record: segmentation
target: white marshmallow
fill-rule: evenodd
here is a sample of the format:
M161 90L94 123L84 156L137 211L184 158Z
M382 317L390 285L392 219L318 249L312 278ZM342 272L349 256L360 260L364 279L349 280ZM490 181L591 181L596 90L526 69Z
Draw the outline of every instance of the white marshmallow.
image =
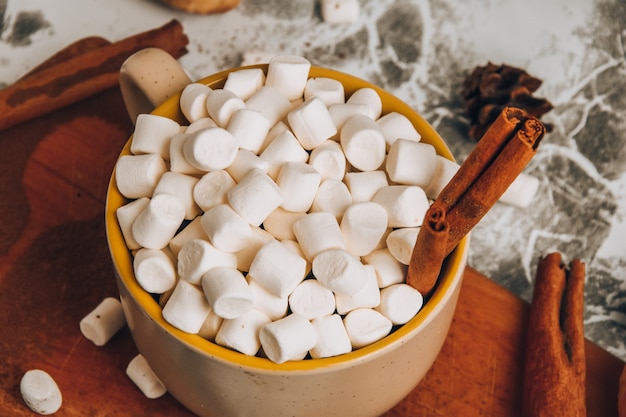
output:
M317 344L317 333L315 329L308 319L302 315L293 313L279 320L267 324L261 328L259 336L264 352L270 360L276 363L282 363L297 357L302 357Z
M461 166L457 163L437 154L436 159L436 168L431 181L425 189L426 194L428 198L435 200L440 193L453 177Z
M259 154L263 152L269 143L270 143L277 137L287 131L291 132L289 126L283 121L279 121L271 127L268 133L260 151ZM295 139L297 143L297 139L293 138Z
M328 140L311 151L308 163L312 166L320 173L322 179L332 178L338 180L342 180L346 172L346 159L341 147L336 141Z
M321 9L323 20L328 23L352 23L358 20L360 9L359 0L321 0Z
M256 309L252 309L245 314L234 319L224 320L215 338L215 342L218 344L251 356L256 355L261 345L259 338L259 333L262 327L271 322L270 319L264 314Z
M136 121L133 137L130 148L131 153L136 155L141 154L158 154L165 160L169 160L169 142L171 137L180 132L180 125L175 121L169 118L152 114L138 114Z
M369 345L383 338L388 335L392 328L392 324L390 320L377 311L369 308L358 308L348 313L344 318L343 322L351 342L353 348L356 349Z
M315 279L308 279L301 282L291 293L288 298L290 310L294 313L301 314L310 320L317 317L329 315L335 311L335 297L332 291L321 284Z
M430 204L426 195L423 189L417 186L399 185L392 185L381 188L374 196L371 201L379 203L386 209L388 216L388 226L393 228L404 227L415 227L421 225Z
M33 369L25 372L20 382L20 392L23 399L28 408L35 413L42 415L48 415L56 413L60 408L62 404L62 394L57 384L51 376L45 371L38 369Z
M139 213L146 207L150 200L148 197L144 197L134 200L120 207L116 211L116 216L127 247L131 250L139 249L142 246L137 243L132 234L132 225Z
M279 90L266 84L251 96L245 103L247 108L259 112L269 120L272 126L285 118L287 114L292 108L289 99L282 94Z
M185 133L180 133L173 136L170 141L170 171L185 174L202 174L204 171L191 165L184 156L183 147L184 143L191 132L190 133L188 128Z
M423 297L421 293L411 286L407 284L399 283L401 284L395 284L385 288L380 291L380 304L376 309L391 321L395 325L403 325L413 318L423 306Z
M318 340L315 346L309 351L312 358L322 358L335 356L347 353L352 350L352 346L341 317L336 313L331 315L314 318L311 322L318 334Z
M344 177L343 181L347 186L352 196L352 200L354 203L370 201L373 197L381 188L389 185L385 171L379 170L374 171L356 172L347 172Z
M235 268L237 265L237 260L234 254L221 251L216 248L207 241L202 239L192 239L185 243L180 250L178 254L177 272L181 279L196 285L200 285L202 276L210 269L220 266L226 266Z
M280 207L287 211L296 212L305 212L310 209L317 192L320 185L321 177L320 173L312 166L303 162L288 162L283 164L275 181L282 191L284 198L283 202Z
M330 213L324 212L319 212L315 213L309 213L297 221L293 225L293 231L300 246L307 259L311 261L321 252L330 249L344 249L345 245L339 225L335 216Z
M189 134L194 133L200 130L213 127L219 127L215 121L209 116L205 116L194 121L189 125L185 131L185 133Z
M306 100L312 97L318 97L328 108L331 104L344 103L345 101L345 94L343 84L336 79L324 77L317 77L315 78L309 78L306 83L303 96L305 101Z
M115 176L117 188L123 196L130 199L134 199L152 196L155 187L161 177L167 170L167 166L162 157L157 154L145 154L143 155L124 155L119 158L116 164L115 171Z
M313 149L336 134L337 130L326 106L320 99L313 97L304 102L296 108L288 113L287 117L290 126L294 134L302 145L304 149L309 150Z
M154 373L152 369L143 355L138 354L128 363L126 370L126 374L146 397L150 399L155 399L164 395L168 391L158 377Z
M284 240L291 240L295 239L295 235L293 231L293 224L307 214L304 212L296 212L288 211L280 207L271 213L265 220L263 224L264 228L276 238L281 241Z
M352 197L346 185L342 181L335 179L329 178L321 182L314 199L311 208L311 212L327 212L333 215L339 220L343 215L348 206L352 203Z
M386 150L386 145L384 137L381 131L373 120L367 116L360 115L356 115L349 118L345 123L340 132L340 142L347 159L352 166L362 171L370 171L378 169L382 164L385 158Z
M207 211L211 208L219 204L223 204L227 203L226 193L237 184L232 177L225 170L217 170L206 173L202 176L193 189L193 196L196 203L203 211Z
M137 216L132 226L132 233L137 243L143 247L154 249L161 249L167 246L169 242L175 234L185 217L185 207L177 197L167 194L160 194L153 197L143 210Z
M232 319L240 316L246 313L252 309L254 300L253 295L243 274L235 268L222 266L213 268L206 272L202 277L202 288L209 304L216 315L225 319Z
M248 150L256 154L259 152L271 127L270 122L266 117L256 110L246 109L240 109L234 113L228 125L227 129L237 140L240 148Z
M281 205L284 199L282 191L270 177L264 172L257 168L252 168L241 181L227 192L227 198L229 203L234 210L251 225L255 226L259 226L271 212Z
M235 253L237 260L237 268L241 271L248 271L257 251L266 243L274 239L274 236L267 231L260 227L251 227L252 233L245 247Z
M382 110L382 102L380 97L376 91L373 88L365 87L357 90L347 99L346 103L353 104L363 104L367 105L369 109L368 116L373 120L377 120L381 116Z
M520 173L510 185L501 197L500 196L499 202L521 208L525 208L529 207L539 188L539 179L526 173Z
M201 170L206 171L220 170L228 167L235 159L238 148L237 140L231 133L224 129L219 127L213 127L200 130L188 135L183 144L183 154L188 163L194 167Z
M193 176L175 172L169 171L163 174L156 186L153 195L164 194L169 194L175 196L185 207L185 220L191 220L201 213L200 207L195 202L193 195L193 190L198 181L198 178Z
M403 114L396 112L391 112L384 115L377 120L376 123L383 133L388 148L398 139L400 138L416 142L421 141L421 135L417 131L409 119Z
M384 288L393 284L404 283L407 271L407 266L399 262L391 253L387 247L378 249L363 257L362 259L365 264L373 266L375 269L379 288Z
M393 230L387 237L386 241L389 251L394 257L397 260L404 265L408 265L416 242L419 231L419 227L406 227Z
M304 90L306 85L311 64L308 60L300 56L292 55L279 55L274 57L269 61L265 85L276 88L289 100L294 100L303 96Z
M163 293L174 287L177 278L176 271L176 266L171 254L166 253L164 249L149 249L143 248L138 250L133 259L133 267L136 279L140 286L146 291L150 293L159 294Z
M306 260L279 242L274 240L265 244L259 249L251 264L249 273L250 277L262 286L269 292L274 295L282 298L287 297L300 282L305 278L306 266Z
M336 103L330 105L328 109L332 120L336 127L339 132L342 129L348 119L349 119L353 116L358 115L369 116L369 108L366 104L346 103Z
M377 203L373 202L363 202L350 205L344 212L340 225L341 230L343 235L347 250L354 255L358 257L366 255L372 251L378 244L387 229L387 213L384 207Z
M348 295L354 295L366 286L368 275L367 270L360 260L345 250L341 249L328 249L316 255L312 262L312 270L313 274L322 285L336 293Z
M285 316L288 310L288 297L279 297L270 293L253 279L248 279L248 283L253 295L254 300L253 304L255 309L260 311L269 317L272 321L277 320Z
M226 170L235 181L236 182L240 182L247 173L253 168L257 168L266 173L268 172L270 166L269 162L261 158L251 151L246 149L239 149L237 152L237 156L233 162Z
M210 341L215 341L216 336L219 331L224 319L211 311L203 323L198 333L199 336Z
M182 90L179 102L181 111L188 121L191 123L199 119L205 118L209 116L206 104L208 96L212 89L206 85L199 83L190 83Z
M378 306L381 301L381 296L374 267L370 265L365 265L367 273L367 278L365 286L359 291L352 295L348 295L339 293L335 294L336 309L337 313L343 315L357 308L373 308Z
M208 237L204 231L201 224L201 217L199 216L190 222L171 239L168 246L173 255L177 257L183 245L189 241L195 239L200 239L208 241Z
M399 184L416 185L424 188L430 184L434 176L437 167L436 150L432 145L399 138L390 147L386 160L386 170L391 180Z
M126 323L125 318L121 303L118 298L110 297L105 297L96 308L89 313L80 321L79 326L80 330L84 337L91 341L97 346L104 346Z
M218 249L225 252L234 253L245 248L252 236L252 230L249 224L227 204L221 204L211 208L202 215L201 223L204 230L212 244Z
M273 140L270 142L260 155L260 157L270 163L270 167L268 170L268 175L272 178L276 178L283 164L287 162L306 162L310 156L290 130L286 130L280 134Z
M246 108L244 101L232 91L223 89L214 89L207 95L206 106L210 117L216 122L218 126L225 128L229 123L234 113L238 110Z
M299 256L306 260L307 263L306 268L305 276L308 276L310 274L312 266L310 261L305 259L307 258L306 257L299 243L295 240L285 239L287 240L282 240L281 243L289 249L291 250Z
M243 69L231 72L228 75L223 88L231 91L244 100L246 100L265 84L266 76L262 69L258 68L252 68L248 69Z
M162 310L162 314L164 319L173 326L187 333L196 334L200 329L211 311L210 305L209 305L202 289L199 287L183 279L179 279L174 289Z

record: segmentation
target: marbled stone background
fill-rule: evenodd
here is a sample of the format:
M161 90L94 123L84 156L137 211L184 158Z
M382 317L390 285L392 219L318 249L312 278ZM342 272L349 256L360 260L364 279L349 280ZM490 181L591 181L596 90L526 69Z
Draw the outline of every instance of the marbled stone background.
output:
M166 23L171 17L181 20L190 39L189 54L180 60L195 78L240 64L245 52L291 53L305 56L315 64L346 71L384 87L414 107L441 133L460 162L475 145L466 135L468 123L461 110L460 83L474 67L488 63L517 65L545 82L535 95L549 99L556 106L543 120L554 125L526 172L539 178L541 185L532 206L524 210L498 203L473 231L469 264L520 296L530 301L537 259L548 252L560 250L566 259L581 258L587 265L585 336L626 361L626 81L626 3L622 0L472 0L461 2L450 0L362 0L360 19L352 24L327 24L321 19L318 0L244 0L236 10L216 16L197 16L174 11L150 0L109 0L105 2L26 0L0 0L0 87L10 83L58 49L83 36L98 35L114 40Z

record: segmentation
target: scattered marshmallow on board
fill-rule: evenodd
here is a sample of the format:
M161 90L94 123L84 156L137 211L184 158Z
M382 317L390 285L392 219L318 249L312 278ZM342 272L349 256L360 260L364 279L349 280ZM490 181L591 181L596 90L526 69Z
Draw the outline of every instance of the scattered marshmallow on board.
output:
M45 371L38 369L34 369L26 372L23 376L20 383L20 393L26 405L35 413L42 415L48 415L56 413L60 408L62 404L62 394L57 384L51 376Z

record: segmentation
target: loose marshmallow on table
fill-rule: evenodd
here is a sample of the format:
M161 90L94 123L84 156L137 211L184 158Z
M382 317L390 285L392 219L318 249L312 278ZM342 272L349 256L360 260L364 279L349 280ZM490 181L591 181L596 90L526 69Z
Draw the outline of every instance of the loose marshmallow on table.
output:
M281 241L288 239L289 240L295 239L295 235L293 231L293 224L307 214L304 212L296 212L288 211L280 207L268 215L263 224L263 227L277 239Z
M322 285L315 279L308 279L301 282L291 293L288 298L289 302L289 306L292 312L300 314L310 320L317 317L329 315L335 311L335 297L332 291Z
M328 109L322 101L316 97L312 97L304 102L294 110L290 111L287 115L290 127L296 137L302 145L304 149L309 150L313 149L332 137L337 133L337 129L329 113Z
M359 0L321 0L321 9L323 20L328 23L352 23L358 20L360 9Z
M364 256L362 259L365 264L373 266L375 269L379 288L384 288L390 285L404 282L407 271L407 266L399 262L391 253L387 247L378 249Z
M336 293L348 295L354 295L366 286L368 278L368 273L366 268L357 257L342 249L328 249L316 255L312 262L312 270L313 274L322 285Z
M382 188L373 196L372 201L380 204L386 209L388 216L388 226L393 228L421 226L430 204L424 191L421 187L405 185L391 185Z
M292 107L289 99L282 94L278 89L265 85L251 96L245 103L247 108L253 110L257 111L267 118L272 126L284 119Z
M341 317L337 313L331 315L314 318L311 322L318 334L318 340L315 346L309 350L312 358L321 358L335 356L352 351L352 346Z
M281 92L288 100L294 100L303 96L308 77L311 64L308 60L302 57L294 55L279 55L272 58L269 62L267 72L265 85L275 88Z
M416 242L419 231L419 227L406 227L393 230L387 237L386 242L390 253L401 263L405 265L409 264L412 252Z
M199 83L190 83L182 90L179 102L180 104L180 108L183 114L190 123L200 119L208 117L209 115L206 104L208 96L212 89L206 85Z
M366 255L372 251L378 244L387 229L387 213L384 207L377 203L373 202L352 203L345 211L340 224L340 228L344 237L346 248L349 252L358 257Z
M312 166L303 162L288 162L283 164L276 179L276 183L280 188L284 196L284 200L280 207L287 211L296 212L305 212L310 209L319 187L321 180L321 174Z
M235 159L238 148L238 144L236 138L229 132L225 129L218 127L213 127L200 130L188 135L183 144L183 154L189 164L201 170L208 171L223 169L228 167Z
M398 138L390 147L386 160L386 170L392 182L401 184L416 185L423 188L427 187L433 179L437 165L436 152L434 147L430 144Z
M520 173L500 198L499 201L505 204L512 205L521 208L525 208L530 205L539 187L539 179L533 176L524 173Z
M172 255L167 253L162 249L154 249L140 248L134 256L133 265L135 276L140 286L149 293L161 294L171 289L175 284L177 278L175 261Z
M386 143L382 132L373 120L367 116L361 115L356 115L349 118L345 123L340 132L340 143L348 161L353 166L359 170L364 171L370 171L378 169L383 163L386 153Z
M208 94L206 104L209 115L217 124L220 127L226 128L229 124L233 116L238 110L247 108L244 101L232 91L224 89L214 89Z
M200 207L196 203L193 196L193 190L198 181L197 177L176 172L168 171L163 174L160 179L155 188L153 195L164 194L169 194L175 196L185 206L185 220L191 220L201 213Z
M248 284L252 292L254 301L253 304L253 308L265 314L273 321L284 317L288 311L288 297L280 297L270 293L253 279L248 276Z
M351 104L362 104L367 105L369 109L368 116L373 120L377 120L381 116L382 110L382 101L378 93L373 88L365 87L357 90L351 94L346 103Z
M280 134L270 142L260 155L260 157L270 163L270 167L268 170L268 175L272 178L276 178L283 164L287 162L305 162L309 159L309 155L296 138L291 131L287 130Z
M423 306L423 297L420 292L408 284L401 283L395 284L385 288L380 291L380 304L375 308L391 321L395 325L401 325L406 323L414 317Z
M352 197L346 185L341 181L333 178L329 178L321 182L312 204L311 209L312 212L326 212L334 215L339 220L343 215L348 206L352 203Z
M450 181L459 169L459 164L440 155L436 155L436 168L431 181L425 189L424 189L428 198L435 200L441 192Z
M174 289L162 310L163 317L168 323L181 330L188 333L195 334L199 331L210 312L211 308L207 301L202 288L182 279L179 279Z
M198 335L203 338L211 341L215 341L216 336L224 320L223 318L218 316L215 312L211 311L203 323L199 331L198 330Z
M365 265L367 276L366 285L359 291L352 295L347 295L339 293L335 294L336 308L337 313L343 315L355 309L364 307L371 308L379 306L381 299L375 268L370 265Z
M353 203L370 201L381 188L389 185L385 171L379 170L374 171L356 172L347 172L344 177L343 181L347 186L352 197Z
M373 343L388 335L392 328L392 324L390 320L377 311L369 308L359 308L349 312L343 319L344 325L351 342L353 348L357 349Z
M275 240L267 243L261 247L255 256L250 267L249 276L257 282L270 293L278 297L287 297L300 282L305 278L306 266L306 260L279 242Z
M256 355L261 346L259 338L259 333L262 327L272 321L264 314L260 310L252 309L243 315L236 318L223 321L221 326L215 337L215 342L218 344L251 356Z
M231 91L244 100L246 100L257 91L265 84L266 76L262 69L258 68L251 68L249 69L243 69L231 72L228 75L223 88Z
M221 251L233 253L243 249L251 239L252 235L251 225L238 214L227 204L220 204L213 207L204 213L201 218L201 224L209 239L214 246Z
M62 404L62 394L57 384L51 376L45 371L38 369L34 369L26 372L23 376L20 382L20 393L25 403L32 412L42 415L48 415L56 413L60 408Z
M227 198L230 205L237 213L249 223L254 226L259 226L269 214L283 203L284 198L282 192L276 183L264 172L257 168L252 168L244 178L236 185L227 192Z
M383 133L387 144L388 149L397 139L401 138L407 140L418 142L421 140L421 135L417 131L409 119L403 114L396 112L391 112L382 116L376 120L376 123Z
M208 241L208 237L202 227L201 222L201 215L190 222L172 238L168 245L171 252L177 258L181 249L185 243L194 239L199 239L203 240Z
M312 97L316 97L322 101L327 107L333 104L345 102L345 91L342 83L335 79L324 77L319 77L315 78L309 78L306 83L304 91L304 101Z
M153 197L143 210L139 213L132 226L132 230L133 236L137 243L144 247L154 249L161 249L167 246L170 241L183 221L185 216L185 207L176 197L168 194L160 194Z
M170 141L170 171L185 174L203 174L205 171L193 166L189 163L184 155L183 146L190 133L188 128L187 131L183 133L179 133L173 136Z
M342 180L346 172L346 159L340 145L335 140L329 140L314 148L310 155L308 163L320 173L322 179L332 178L338 180Z
M297 240L303 252L308 260L312 261L317 254L328 249L345 249L345 245L339 224L336 218L333 214L325 212L318 212L316 213L309 213L304 216L293 224L293 230Z
M226 192L237 184L227 171L221 170L216 170L204 174L194 186L193 193L194 201L204 212L219 204L223 204L227 203Z
M240 149L244 149L249 150L255 154L259 152L271 127L270 122L267 118L256 110L246 109L240 109L234 113L228 125L227 130L237 139Z
M160 178L167 170L167 165L161 156L157 154L144 154L142 155L124 155L119 158L115 168L115 176L117 188L125 198L133 199L152 196L154 190Z
M117 298L111 297L107 297L102 300L100 304L80 321L79 326L80 330L84 337L91 341L97 346L103 346L124 326L126 322L121 303Z
M263 350L269 359L276 363L282 363L295 358L303 358L309 350L313 348L317 342L317 333L315 328L306 317L296 313L292 313L281 319L267 324L261 328L259 336Z
M131 153L136 155L141 154L158 154L165 160L169 160L169 142L171 137L180 132L180 125L175 121L166 117L150 114L139 114L137 117L133 137L130 148Z
M138 354L130 361L126 369L126 374L135 384L139 389L147 398L152 399L158 398L165 394L167 390L161 381L154 373L152 369L143 355Z
M237 267L237 259L234 254L221 251L216 248L206 240L200 239L192 239L183 245L178 254L178 259L177 270L181 279L197 285L201 284L201 277L210 269L219 266Z
M213 312L224 319L232 319L241 316L253 308L253 295L243 274L235 268L221 266L223 267L215 267L207 271L202 277L202 287L208 302L211 307Z
M132 250L140 248L142 246L137 243L132 234L132 225L139 213L146 207L150 200L148 197L142 197L126 204L120 207L116 210L116 216L125 241L128 248Z

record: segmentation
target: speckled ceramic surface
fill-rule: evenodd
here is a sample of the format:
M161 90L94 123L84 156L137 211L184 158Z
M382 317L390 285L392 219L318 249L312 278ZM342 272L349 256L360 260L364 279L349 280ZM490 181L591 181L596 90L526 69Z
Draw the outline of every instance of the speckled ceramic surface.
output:
M180 62L196 77L239 65L246 51L303 54L316 65L332 67L359 76L389 90L418 110L444 137L458 161L464 159L474 144L466 135L468 123L461 110L460 84L470 70L489 61L524 67L530 74L545 80L537 94L552 101L556 108L543 119L554 124L554 131L547 135L527 172L540 178L541 186L532 207L524 210L502 205L496 206L473 232L469 264L523 298L530 299L537 258L548 251L561 250L567 258L579 257L587 263L585 335L620 358L626 359L626 110L624 98L626 86L625 34L626 4L621 0L568 0L512 2L505 0L473 0L462 2L447 0L392 0L362 1L359 21L352 24L328 24L322 21L316 0L243 0L237 9L222 15L204 16L176 12L153 0L110 0L106 2L23 0L0 0L0 85L11 83L27 70L72 41L88 35L99 35L115 40L165 23L174 17L180 20L190 38L189 53Z

